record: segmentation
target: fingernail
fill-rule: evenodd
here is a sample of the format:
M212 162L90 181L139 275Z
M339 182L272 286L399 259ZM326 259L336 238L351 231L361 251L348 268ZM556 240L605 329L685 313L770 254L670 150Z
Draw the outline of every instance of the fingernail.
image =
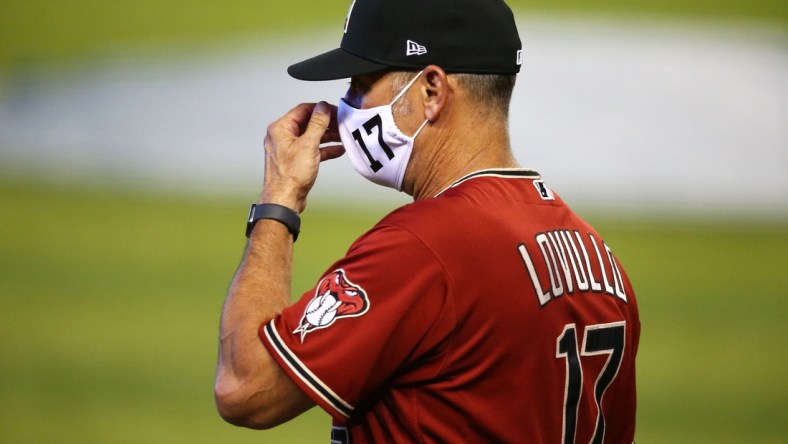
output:
M319 102L316 106L314 112L322 114L329 114L329 107L327 103L323 101Z

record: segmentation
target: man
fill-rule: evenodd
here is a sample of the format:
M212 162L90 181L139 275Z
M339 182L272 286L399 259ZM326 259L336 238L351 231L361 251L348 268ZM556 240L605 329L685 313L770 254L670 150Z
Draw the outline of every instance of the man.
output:
M507 125L509 101L521 60L521 45L510 9L497 0L355 0L348 11L341 48L289 67L291 76L309 81L351 77L350 87L337 109L324 103L300 105L269 126L265 141L266 160L264 186L259 204L253 207L247 227L248 246L228 293L221 320L220 352L215 391L219 412L230 423L255 428L273 428L317 404L333 416L332 442L633 442L635 421L635 361L640 327L634 293L625 272L602 237L568 208L534 171L520 168L510 150ZM373 182L409 193L416 201L391 213L357 241L296 304L290 305L292 251L308 196L322 161L341 156L346 149L355 170Z

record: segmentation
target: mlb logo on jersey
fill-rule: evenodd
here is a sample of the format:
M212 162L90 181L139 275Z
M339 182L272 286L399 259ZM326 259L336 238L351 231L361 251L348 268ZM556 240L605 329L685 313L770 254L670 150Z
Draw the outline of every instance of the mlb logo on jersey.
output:
M551 189L548 188L542 180L535 180L533 183L539 193L540 197L544 200L555 200L555 197Z

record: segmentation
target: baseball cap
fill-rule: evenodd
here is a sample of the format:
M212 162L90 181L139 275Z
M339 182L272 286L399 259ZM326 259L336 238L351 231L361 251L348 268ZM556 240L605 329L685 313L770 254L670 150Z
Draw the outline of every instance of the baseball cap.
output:
M515 74L519 72L522 59L521 43L511 9L501 0L352 0L346 17L343 37L339 48L290 66L287 71L292 77L302 80L334 80L391 69L420 69L431 64L439 65L445 72L487 74Z

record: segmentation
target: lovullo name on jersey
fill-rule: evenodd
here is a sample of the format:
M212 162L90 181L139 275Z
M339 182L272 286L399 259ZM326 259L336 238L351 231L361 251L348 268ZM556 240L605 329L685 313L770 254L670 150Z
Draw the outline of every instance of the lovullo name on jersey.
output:
M531 253L523 242L518 245L519 252L532 283L540 306L544 306L553 300L565 294L572 294L576 291L604 293L618 298L625 302L627 298L623 279L617 263L610 248L602 241L601 246L592 233L581 235L578 230L556 229L539 233L535 237L535 246L531 246ZM546 270L546 275L538 273L537 269ZM534 255L539 262L538 267L534 260Z

